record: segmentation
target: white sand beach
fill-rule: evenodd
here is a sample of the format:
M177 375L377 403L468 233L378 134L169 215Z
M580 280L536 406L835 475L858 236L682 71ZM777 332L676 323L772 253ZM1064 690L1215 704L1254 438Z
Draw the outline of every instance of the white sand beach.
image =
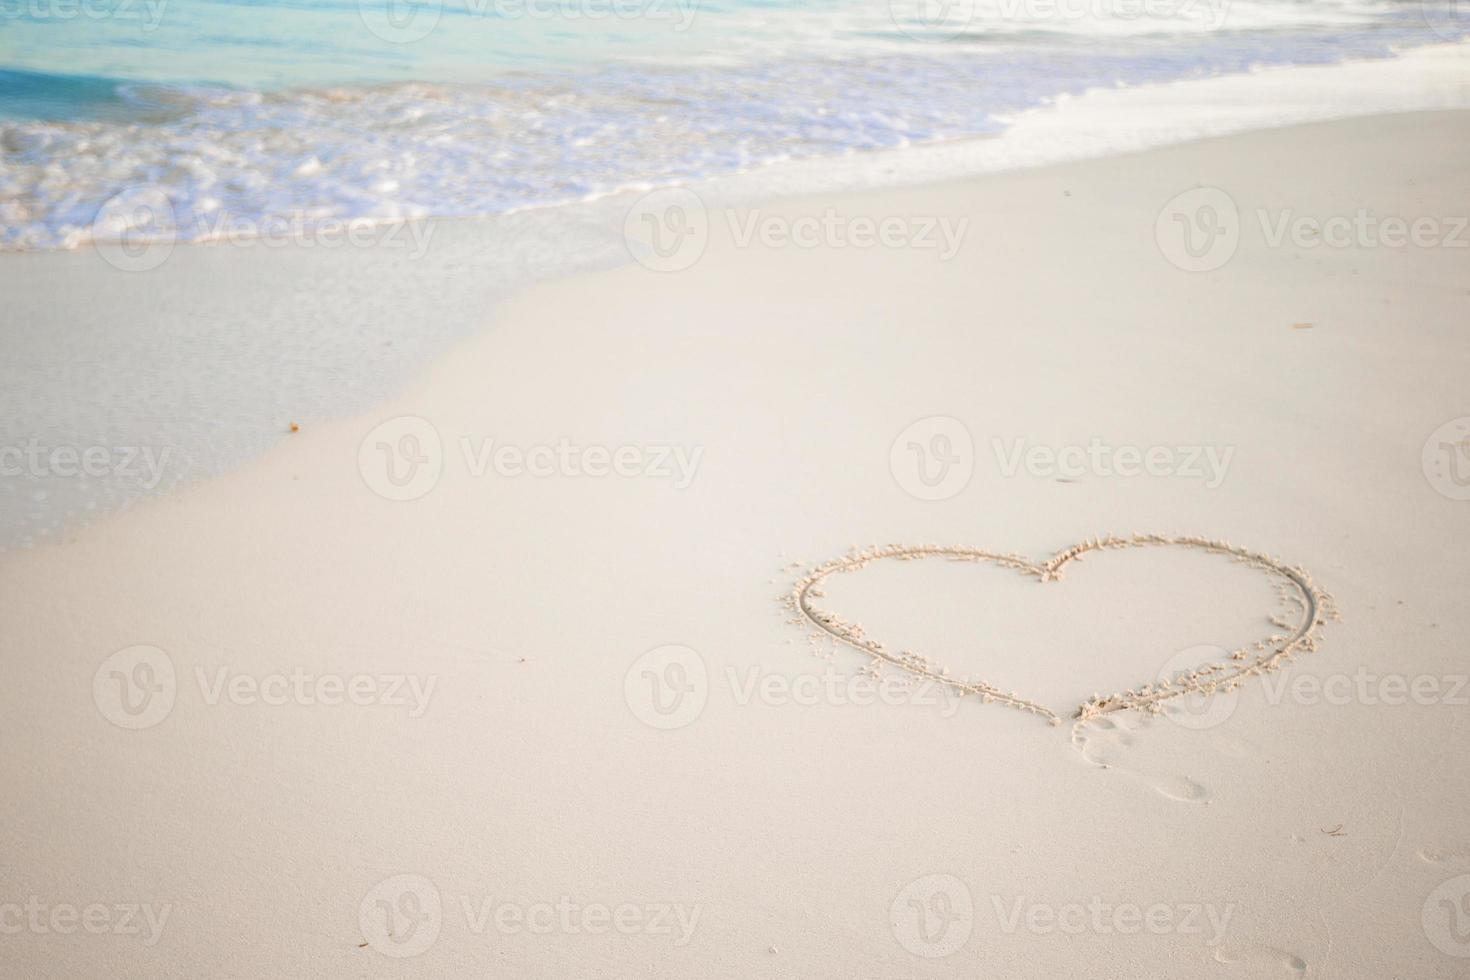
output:
M448 332L345 418L279 401L275 444L241 465L0 554L0 696L1 974L17 977L736 977L1457 978L1470 964L1470 806L1467 565L1470 275L1470 110L1387 113L1259 130L960 180L730 204L697 188L642 199L627 226L639 257L475 303L472 260L445 264L440 287L480 329ZM90 252L0 257L0 270L33 332L66 303L157 303L160 324L291 295L298 311L351 300L357 276L394 290L400 268L365 258L191 247L144 277L111 270ZM1035 565L1101 535L1219 540L1305 571L1323 608L1305 613L1281 573L1203 549L1164 545L1087 552L1057 581L990 561L881 561L825 579L823 604L907 661L1045 707L1059 722L957 690L814 633L784 602L809 569L871 544L971 548ZM1314 641L1231 689L1072 722L1079 705L1217 663L1254 664L1322 612ZM471 224L445 230L441 245L473 255Z

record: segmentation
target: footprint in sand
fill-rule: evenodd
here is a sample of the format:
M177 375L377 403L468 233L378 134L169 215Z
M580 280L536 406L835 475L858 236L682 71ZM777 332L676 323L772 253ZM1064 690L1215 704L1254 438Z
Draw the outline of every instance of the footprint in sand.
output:
M1465 862L1470 862L1470 845L1445 845L1441 846L1421 848L1418 852L1418 857L1426 863L1435 864L1455 864Z
M1133 731L1120 715L1095 719L1073 727L1073 743L1086 761L1096 766L1120 772L1143 782L1163 797L1180 802L1205 803L1212 797L1206 787L1186 776L1145 771L1127 764L1125 750L1135 743Z
M1288 951L1273 947L1261 947L1247 950L1229 950L1217 947L1213 958L1221 964L1247 964L1250 969L1249 975L1253 977L1277 976L1284 977L1305 977L1308 965L1305 959ZM1273 972L1269 972L1272 967L1276 968Z

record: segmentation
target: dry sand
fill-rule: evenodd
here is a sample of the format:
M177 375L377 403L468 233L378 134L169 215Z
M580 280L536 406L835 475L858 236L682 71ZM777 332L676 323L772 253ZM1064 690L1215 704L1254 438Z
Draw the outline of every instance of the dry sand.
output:
M1323 123L936 186L774 203L763 215L969 219L959 249L738 246L718 213L703 258L675 274L633 266L531 289L389 403L366 416L303 427L261 461L0 560L3 893L43 923L0 938L8 975L31 977L1290 977L1461 977L1449 916L1470 863L1465 717L1466 536L1470 505L1420 459L1432 431L1465 412L1470 251L1463 247L1270 245L1256 215L1454 217L1470 203L1470 114L1445 111ZM863 687L866 656L809 642L781 603L804 570L871 542L934 543L1041 561L1099 534L1137 532L1219 539L1309 570L1343 613L1290 667L1181 713L1111 712L1076 733L930 685ZM1191 549L1128 548L1089 556L1057 584L974 561L876 567L831 588L833 607L890 643L1057 708L1191 670L1280 627L1279 595L1257 570ZM1225 190L1240 214L1238 249L1221 269L1189 273L1168 260L1169 199L1202 184ZM496 447L634 447L615 476L473 474L474 452L492 438ZM1174 469L1134 477L1008 465L1016 439L1028 446L1169 448ZM1364 675L1369 696L1326 697L1298 680ZM1388 678L1441 682L1427 704L1392 696ZM62 911L100 903L94 935ZM129 904L142 931L113 933Z

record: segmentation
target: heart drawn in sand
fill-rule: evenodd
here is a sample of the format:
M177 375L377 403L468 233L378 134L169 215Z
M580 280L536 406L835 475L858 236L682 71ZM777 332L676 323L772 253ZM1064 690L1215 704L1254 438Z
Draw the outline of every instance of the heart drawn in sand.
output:
M1273 557L1205 538L1136 534L1125 537L1105 536L1081 542L1040 563L1025 558L968 547L932 545L886 545L861 549L803 571L783 601L792 614L792 623L809 629L813 638L847 646L872 658L873 669L889 663L921 678L942 683L961 696L974 696L984 703L998 703L1045 717L1053 724L1061 724L1060 714L1015 692L1005 692L982 681L957 678L923 654L907 650L893 652L857 625L815 604L824 595L823 584L832 575L854 572L880 561L906 561L929 558L1000 565L1048 584L1061 581L1066 566L1095 551L1144 547L1189 548L1225 556L1273 577L1289 611L1269 618L1276 631L1248 647L1235 650L1227 662L1209 663L1173 678L1151 682L1112 695L1095 697L1078 705L1073 716L1077 725L1111 712L1133 710L1159 714L1167 701L1189 694L1207 695L1236 688L1250 677L1278 669L1300 651L1316 649L1324 622L1337 618L1332 597L1317 587L1305 569L1287 565Z

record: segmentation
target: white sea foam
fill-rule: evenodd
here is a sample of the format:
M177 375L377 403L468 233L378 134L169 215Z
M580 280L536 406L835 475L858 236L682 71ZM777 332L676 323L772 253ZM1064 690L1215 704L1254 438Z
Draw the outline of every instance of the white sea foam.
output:
M623 189L750 172L784 161L825 158L995 134L1017 113L1084 90L1246 71L1257 66L1385 56L1397 48L1446 39L1419 12L1371 0L1339 0L1308 5L1222 0L953 0L945 17L923 16L923 7L861 1L779 9L756 22L749 4L714 10L722 43L714 61L686 45L665 50L649 43L589 66L486 71L486 79L249 89L137 82L116 86L123 108L98 116L80 96L70 112L0 122L0 249L70 248L119 233L117 201L142 190L164 194L172 210L168 233L183 240L206 240L270 218L398 220L426 216L478 216L585 200ZM423 71L457 75L463 38L436 49Z

